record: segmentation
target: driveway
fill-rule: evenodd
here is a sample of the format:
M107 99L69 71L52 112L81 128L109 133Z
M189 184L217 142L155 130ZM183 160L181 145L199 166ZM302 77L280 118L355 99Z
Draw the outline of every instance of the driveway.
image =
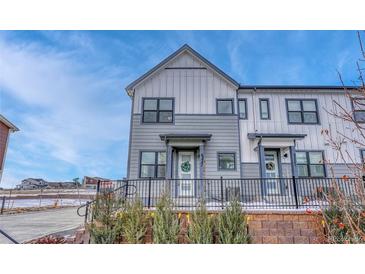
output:
M12 237L19 242L22 242L37 238L48 234L60 232L73 229L83 224L84 218L78 216L76 212L77 208L73 208L55 209L36 212L8 215L0 215L0 228ZM5 243L12 243L0 233L0 244Z

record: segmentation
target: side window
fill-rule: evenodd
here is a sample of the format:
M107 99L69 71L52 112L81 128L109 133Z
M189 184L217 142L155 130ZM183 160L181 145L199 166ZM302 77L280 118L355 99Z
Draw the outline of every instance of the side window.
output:
M355 121L359 123L365 123L365 98L352 98L353 116Z
M260 108L260 118L263 120L270 120L270 112L269 99L264 99L260 98L259 100Z
M173 121L173 99L167 98L144 98L143 101L143 114L142 121L145 123L172 123Z
M166 166L166 153L164 152L153 152L147 151L149 152L141 152L140 167L140 178L165 178Z
M224 170L231 171L236 169L235 153L218 153L218 170Z
M361 155L361 160L364 165L365 163L365 149L361 149L360 151Z
M296 154L296 163L298 175L298 177L325 177L325 169L324 165L323 152L321 151L297 151Z
M318 124L319 120L318 119L318 115L317 104L316 100L312 99L298 100L300 99L287 99L287 103L288 123L291 124Z
M238 101L239 117L241 119L245 119L249 118L247 116L247 100L245 99L239 99Z
M225 115L229 115L234 114L233 101L233 99L217 99L217 114Z

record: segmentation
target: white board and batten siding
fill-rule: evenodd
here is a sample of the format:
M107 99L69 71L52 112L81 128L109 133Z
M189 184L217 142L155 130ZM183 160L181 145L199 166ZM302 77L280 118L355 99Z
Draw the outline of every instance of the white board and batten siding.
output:
M236 100L236 88L196 58L188 53L184 53L167 66L167 69L162 70L143 82L135 88L134 105L134 114L142 113L142 98L147 97L171 97L175 98L175 114L216 114L216 99L221 98L230 98ZM205 69L182 69L185 67L193 68L193 67ZM233 105L236 109L236 103Z
M349 99L343 91L333 90L278 90L256 90L239 90L238 98L246 98L247 102L248 120L240 120L241 148L241 161L248 163L258 163L258 153L254 150L256 143L247 138L247 133L279 133L302 134L308 134L304 139L296 141L296 150L320 150L324 151L325 159L331 163L344 164L344 162L335 150L330 146L321 132L325 129L330 130L334 138L340 138L340 133L356 138L356 134L351 129L351 124L336 118L326 111L333 111L336 107L333 101L336 101L342 106L351 112L351 103ZM319 118L320 123L317 125L310 125L306 124L300 125L292 125L288 123L286 101L286 99L317 99ZM259 98L268 98L270 103L270 120L260 120ZM346 142L346 149L352 157L357 163L361 163L360 154L360 148L352 143ZM346 162L352 162L348 158Z

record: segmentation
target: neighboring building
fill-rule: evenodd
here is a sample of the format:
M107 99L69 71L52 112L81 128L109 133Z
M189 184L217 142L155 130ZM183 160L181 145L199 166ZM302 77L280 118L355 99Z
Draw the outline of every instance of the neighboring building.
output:
M177 189L179 196L195 196L196 180L187 179L219 179L222 175L224 179L247 178L289 178L293 176L307 178L340 177L344 175L352 176L351 172L321 134L322 129L331 129L334 139L342 134L352 135L350 125L325 112L334 108L333 99L339 102L346 108L352 112L352 105L341 86L253 86L241 85L188 46L186 44L155 67L127 86L126 90L132 101L127 179L148 178L166 178L185 179L184 184ZM263 192L267 194L276 194L285 193L285 180L275 180L265 186ZM357 163L361 163L360 146L347 142L350 163L350 157ZM356 118L364 121L365 110L358 110ZM333 169L333 175L329 168L330 164Z
M9 140L9 134L20 130L13 124L3 116L0 113L0 182L1 184L1 180L5 163L6 153Z
M42 189L40 188L49 189L73 189L78 187L81 185L77 182L49 182L43 179L37 178L28 178L21 181L23 182L19 185L17 185L17 189L29 190L30 189Z
M102 182L103 187L110 188L108 187L112 187L113 184L111 180L99 177L94 177L84 176L83 183L82 182L83 187L92 189L96 189L99 181Z

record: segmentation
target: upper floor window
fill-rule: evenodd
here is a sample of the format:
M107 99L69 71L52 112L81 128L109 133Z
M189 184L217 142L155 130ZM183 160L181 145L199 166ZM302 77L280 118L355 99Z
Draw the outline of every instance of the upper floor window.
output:
M365 123L365 98L352 98L352 102L353 110L354 120L359 123Z
M140 177L143 178L163 178L165 177L166 169L166 152L153 152L150 151L146 152L141 152L140 169Z
M296 163L298 175L300 177L325 177L325 169L324 165L323 152L321 151L297 151L296 154Z
M264 99L260 98L259 100L260 108L260 118L263 120L269 120L270 118L270 112L269 99Z
M364 165L365 163L365 149L361 149L360 151L361 155L361 160Z
M239 109L239 118L242 119L247 119L247 100L245 99L239 99L238 103Z
M217 114L221 114L226 115L232 114L234 113L233 106L233 99L217 99Z
M234 170L236 169L235 153L218 153L218 170L225 170L229 171Z
M302 100L294 99L287 99L287 103L288 119L289 124L318 124L318 118L317 101L314 99L300 99Z
M144 123L172 123L173 121L173 99L169 98L144 98L143 101L143 117L142 119Z

